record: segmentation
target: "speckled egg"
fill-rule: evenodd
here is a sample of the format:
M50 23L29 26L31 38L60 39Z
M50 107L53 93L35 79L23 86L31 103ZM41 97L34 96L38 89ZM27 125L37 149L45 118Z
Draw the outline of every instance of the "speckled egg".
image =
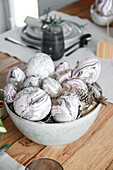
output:
M57 99L56 104L53 104L51 111L52 116L55 121L58 122L66 122L74 120L80 117L82 111L81 102L74 96L61 96L61 97Z
M17 88L14 84L10 83L9 83L5 86L4 91L4 100L8 103L13 103L15 97L17 93Z
M51 107L51 100L49 96L46 92L39 88L33 87L28 87L30 88L26 88L22 90L18 93L17 94L14 100L14 109L17 114L22 117L26 119L34 121L38 121L43 119L49 114Z
M45 77L47 78L43 79L42 84L42 89L46 91L51 97L56 97L60 96L60 95L62 91L62 86L58 83L60 82L58 82L54 79L50 77Z
M12 84L16 84L15 85L20 87L23 82L24 81L26 77L24 73L20 68L16 67L13 68L9 71L6 79L7 83L11 82Z
M40 77L36 75L34 75L29 77L24 81L23 86L24 88L29 87L40 87L41 81Z
M71 69L68 63L64 61L65 62L60 63L56 68L55 71L56 69L55 74L55 78L58 82L59 80L59 83L61 83L65 81L66 80L70 79L71 77Z
M96 58L89 58L87 59L86 59L80 62L75 68L72 73L72 77L78 77L83 79L87 82L89 83L93 83L96 82L100 74L101 69L101 65L98 59Z
M29 60L27 64L26 73L27 77L34 75L38 75L41 79L44 79L45 77L49 77L48 76L53 74L55 69L54 63L53 62L51 58L47 54L43 53L37 53L36 55Z

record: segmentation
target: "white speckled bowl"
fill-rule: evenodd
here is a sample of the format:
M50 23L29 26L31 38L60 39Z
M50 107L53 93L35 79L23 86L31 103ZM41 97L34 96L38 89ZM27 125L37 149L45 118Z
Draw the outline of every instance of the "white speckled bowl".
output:
M18 129L27 137L33 141L40 144L45 145L55 146L67 144L72 142L78 139L86 133L91 126L95 120L99 112L101 105L100 103L93 111L92 111L85 116L73 121L64 123L48 123L38 122L34 122L27 120L24 119L18 116L10 110L7 104L5 102L6 109L10 116L12 120Z
M101 16L95 12L95 6L93 5L91 5L90 10L90 14L92 21L98 25L102 26L106 26L107 24L108 17L104 16ZM109 16L109 23L112 23L113 21L113 15L111 16Z

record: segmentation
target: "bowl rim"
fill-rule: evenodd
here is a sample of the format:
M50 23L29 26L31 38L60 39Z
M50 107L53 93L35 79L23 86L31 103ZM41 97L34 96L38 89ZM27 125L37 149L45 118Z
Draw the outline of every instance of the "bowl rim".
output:
M101 15L100 15L96 12L95 12L94 8L95 10L95 4L92 4L90 8L90 12L93 13L98 17L102 19L106 19L107 20L109 18L113 17L113 15L107 16L109 17Z
M42 160L46 160L54 162L59 165L59 168L60 166L62 170L64 170L62 165L58 162L56 160L49 158L44 158L46 157L42 158L36 159L28 164L25 168L25 170L27 170L27 167L28 169L30 165L35 162Z
M77 121L79 121L85 118L86 117L90 116L88 115L95 111L99 106L100 108L102 104L100 103L95 106L92 110L82 117L79 118L71 121L65 122L49 123L50 122L36 121L38 122L34 121L28 120L22 117L21 117L13 112L8 106L6 102L3 103L5 103L6 111L8 107L8 110L12 111L10 112L14 114L13 115L20 119L24 120L28 122L34 123L35 124L39 124L52 125L57 125L68 124L73 123Z

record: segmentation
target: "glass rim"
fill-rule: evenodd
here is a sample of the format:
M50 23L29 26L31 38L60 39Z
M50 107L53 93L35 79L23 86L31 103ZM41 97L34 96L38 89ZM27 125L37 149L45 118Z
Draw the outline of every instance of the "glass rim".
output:
M54 35L57 34L63 34L63 30L61 25L53 24L50 24L46 25L43 29L43 33L54 34ZM52 26L55 30L55 28L58 29L60 30L55 31L55 32L51 30Z
M33 163L37 161L43 160L47 160L55 162L60 166L62 170L64 170L64 169L60 163L53 159L49 158L41 158L37 159L28 164L26 168L24 169L27 170L28 167Z

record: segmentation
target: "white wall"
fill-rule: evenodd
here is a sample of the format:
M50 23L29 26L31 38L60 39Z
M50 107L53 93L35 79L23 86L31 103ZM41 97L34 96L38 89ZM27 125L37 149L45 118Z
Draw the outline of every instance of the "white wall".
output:
M27 16L38 17L38 6L37 2L39 1L36 0L0 0L0 34L12 28L15 28L17 26L22 26L23 23L24 25L24 20ZM31 9L31 5L32 3L32 7Z
M37 0L13 0L14 9L14 13L13 16L15 13L15 22L16 26L20 26L20 27L25 25L24 21L27 16L29 16L33 17L38 18L38 12L39 14L38 9L38 7Z
M1 33L9 29L10 27L9 17L7 16L9 16L9 12L8 7L7 0L0 0L0 33Z
M53 10L56 10L63 7L68 5L78 0L38 0L39 12L40 17L42 14L43 16L43 12L46 8L47 10L49 6L50 7L52 11Z

